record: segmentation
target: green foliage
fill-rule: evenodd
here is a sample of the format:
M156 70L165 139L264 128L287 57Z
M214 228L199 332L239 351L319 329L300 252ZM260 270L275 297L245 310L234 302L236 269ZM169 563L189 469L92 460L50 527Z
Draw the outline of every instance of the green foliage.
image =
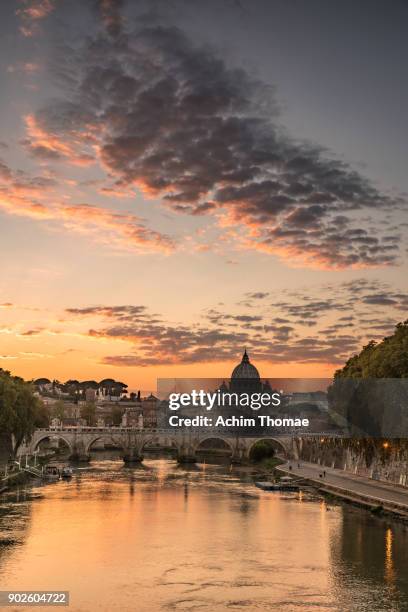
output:
M52 416L58 418L61 422L65 417L65 404L63 400L59 400L53 404L52 407Z
M115 405L112 409L111 414L111 420L113 425L116 426L120 426L122 419L123 410L119 407Z
M24 439L29 439L33 432L38 427L48 426L48 414L46 408L38 398L34 395L34 390L31 384L26 382L20 377L13 376L8 372L0 369L0 431L4 439L8 440L8 446L11 450L12 454L16 454Z
M335 379L342 378L408 378L408 319L406 321L397 325L394 333L390 336L385 338L379 343L372 341L362 349L360 353L350 358L346 363L344 367L338 370L335 374Z
M270 471L274 471L276 467L284 463L285 462L281 459L275 456L276 457L269 457L265 459L263 459L260 466L262 470Z
M272 443L268 440L261 440L255 444L252 448L250 454L250 458L255 462L259 462L265 459L273 457L275 453Z
M344 367L336 372L333 383L328 391L329 406L337 415L341 415L347 422L351 433L358 436L399 437L406 431L406 409L408 398L408 387L405 380L408 376L408 320L403 323L399 323L391 336L385 338L379 343L372 341L364 347L359 354L354 356L347 361ZM369 448L365 454L369 461Z
M86 420L88 426L94 426L96 423L96 408L95 404L91 402L88 402L82 406L81 409L81 418L85 420Z

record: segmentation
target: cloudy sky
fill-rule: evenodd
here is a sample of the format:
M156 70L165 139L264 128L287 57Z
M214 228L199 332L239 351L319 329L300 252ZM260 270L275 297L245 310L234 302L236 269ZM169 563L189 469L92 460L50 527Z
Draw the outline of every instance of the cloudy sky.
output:
M344 0L333 5L325 0L148 0L7 0L0 5L0 220L1 224L0 327L0 366L29 378L121 378L134 388L153 389L157 376L227 376L246 346L264 376L327 376L369 340L389 334L397 322L407 319L407 235L408 81L406 74L408 4L402 0Z

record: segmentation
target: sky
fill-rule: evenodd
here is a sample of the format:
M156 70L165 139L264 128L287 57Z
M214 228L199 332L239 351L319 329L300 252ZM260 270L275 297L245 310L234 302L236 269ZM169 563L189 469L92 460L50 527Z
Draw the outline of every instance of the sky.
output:
M165 0L7 0L0 5L0 212L1 234L0 317L0 367L27 378L121 379L131 388L154 389L158 377L227 377L245 349L264 377L328 377L369 340L379 341L407 318L407 235L408 81L406 74L408 4L404 1L360 0L329 3L325 0Z

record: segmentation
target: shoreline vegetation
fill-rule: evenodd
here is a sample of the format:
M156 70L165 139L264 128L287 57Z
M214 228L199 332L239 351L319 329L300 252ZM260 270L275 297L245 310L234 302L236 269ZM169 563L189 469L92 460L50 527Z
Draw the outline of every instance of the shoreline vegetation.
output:
M11 373L0 368L0 446L9 457L13 459L17 456L18 450L23 443L25 439L29 438L36 429L48 425L49 420L46 405L35 395L33 385L20 377L11 375Z

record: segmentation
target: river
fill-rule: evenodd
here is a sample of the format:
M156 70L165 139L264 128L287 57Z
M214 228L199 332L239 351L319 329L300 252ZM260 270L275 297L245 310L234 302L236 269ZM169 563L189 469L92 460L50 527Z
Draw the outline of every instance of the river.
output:
M402 525L376 517L364 510L332 502L304 493L270 493L259 490L253 485L251 473L223 466L202 465L189 469L180 468L172 460L150 459L142 466L128 469L118 460L94 461L88 468L79 470L71 481L32 486L0 496L0 590L70 590L70 611L118 611L153 612L161 610L248 610L368 612L408 610L408 530Z

